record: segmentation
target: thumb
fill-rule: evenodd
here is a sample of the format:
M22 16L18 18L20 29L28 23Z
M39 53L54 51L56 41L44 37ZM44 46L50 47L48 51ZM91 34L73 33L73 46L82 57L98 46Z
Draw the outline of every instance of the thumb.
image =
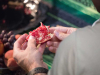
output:
M30 36L28 42L28 48L29 48L33 50L34 50L35 47L36 49L36 40L34 36Z
M60 40L63 40L68 36L70 35L65 33L59 32L55 30L54 33L56 37Z
M46 43L42 44L41 44L38 50L43 54L46 46Z

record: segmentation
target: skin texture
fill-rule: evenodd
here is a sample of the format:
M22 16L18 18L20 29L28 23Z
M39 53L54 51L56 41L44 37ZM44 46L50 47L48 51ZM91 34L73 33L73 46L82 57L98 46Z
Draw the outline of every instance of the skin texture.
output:
M52 34L54 34L53 38L47 42L47 45L50 51L54 53L56 53L56 51L61 41L65 39L67 37L73 32L77 30L76 28L68 27L63 27L59 26L57 27L53 27L49 29Z
M98 12L100 13L100 0L92 0Z
M27 43L26 41L25 43L26 37L29 35L25 34L21 36L20 36L16 42L14 44L14 52L13 50L14 54L13 52L13 57L19 66L25 70L26 72L30 72L32 70L37 67L42 67L47 68L47 66L43 61L43 57L42 57L44 50L46 46L46 43L43 44L42 43L38 49L36 46L36 40L32 35L29 39ZM53 38L49 41L47 42L47 44L49 43L48 42L54 43L53 44L52 47L55 47L55 48L58 47L60 42L70 34L75 31L76 31L76 28L59 27L54 27L49 29L51 33L52 33L54 34ZM45 75L47 74L40 73L38 74L36 75ZM50 48L51 46L48 45L48 46ZM55 53L55 50L54 51Z
M27 72L28 72L37 67L42 67L47 68L47 66L43 61L43 57L42 57L44 50L46 46L46 44L45 43L39 46L41 47L37 48L36 45L36 39L32 36L30 37L26 45L25 43L26 37L29 35L25 34L21 36L20 36L16 42L14 44L14 51L13 56L19 66L25 70ZM24 42L24 46L23 44Z
M43 61L43 57L42 57L44 50L46 46L46 43L42 44L41 44L39 48L36 47L36 40L32 35L29 39L27 43L26 41L25 43L26 37L29 35L25 34L21 36L20 36L16 42L14 44L13 58L14 58L18 65L22 68L27 72L29 72L35 68L40 67L48 68L47 67L47 66ZM54 47L55 45L55 48L58 47L60 42L70 34L75 31L76 31L76 28L59 27L54 27L49 29L52 34L53 32L54 36L50 41L48 41L47 44L49 43L48 42L54 43L52 44L54 45L50 46L48 44L49 49L50 47ZM45 75L47 74L40 73L38 74L35 75ZM54 51L55 53L55 50Z

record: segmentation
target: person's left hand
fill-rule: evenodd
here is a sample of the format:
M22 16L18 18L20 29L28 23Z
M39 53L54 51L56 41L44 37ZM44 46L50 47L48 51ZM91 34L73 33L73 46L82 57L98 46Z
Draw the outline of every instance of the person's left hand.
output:
M63 40L67 37L72 33L76 31L78 29L76 28L68 27L58 26L57 27L53 27L49 28L50 33L54 34L53 38L51 40L47 41L47 45L49 49L49 51L52 51L50 52L56 53L57 49L59 46L59 45L61 42Z
M29 39L27 44L26 42L26 44L24 43L26 38L27 36L27 34L25 34L21 36L14 44L14 51L13 56L16 61L18 65L26 71L28 72L37 67L43 67L47 69L47 65L43 62L43 58L42 55L44 51L46 44L42 44L37 50L36 43L36 41L34 37L32 35ZM22 46L23 43L25 44L23 45Z

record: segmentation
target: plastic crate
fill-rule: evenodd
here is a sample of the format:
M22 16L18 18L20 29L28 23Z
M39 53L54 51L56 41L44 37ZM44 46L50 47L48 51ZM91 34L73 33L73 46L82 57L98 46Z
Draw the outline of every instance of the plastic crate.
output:
M94 5L93 4L92 0L73 0L71 1L75 1L88 7L95 9ZM68 0L42 0L45 1L53 5L57 4L55 3L53 3L59 1L64 3L65 2L70 1Z
M93 4L92 0L74 0L72 1L77 1L79 3L91 8L96 9Z

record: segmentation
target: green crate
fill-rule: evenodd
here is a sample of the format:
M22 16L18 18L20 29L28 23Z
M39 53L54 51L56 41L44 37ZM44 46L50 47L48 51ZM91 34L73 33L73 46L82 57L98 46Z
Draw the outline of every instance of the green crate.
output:
M94 9L96 9L93 4L92 0L72 0L75 1L85 6L89 7ZM64 0L65 1L65 0ZM66 1L67 1L67 0Z
M58 7L56 8L60 8L60 9L65 11L81 19L90 24L93 24L96 20L100 18L100 15L93 4L92 0L43 0L45 1L52 5Z
M94 6L92 0L70 0L71 1L75 1L81 4L94 9L96 8ZM70 1L68 0L43 0L53 5L53 4L57 4L52 2L59 2L57 1L64 2Z

